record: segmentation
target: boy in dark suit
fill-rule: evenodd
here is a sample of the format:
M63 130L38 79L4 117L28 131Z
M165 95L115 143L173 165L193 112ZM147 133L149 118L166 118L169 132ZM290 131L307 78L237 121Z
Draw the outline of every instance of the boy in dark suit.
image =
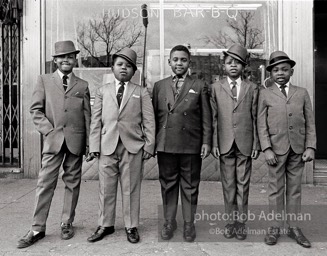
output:
M310 98L306 89L293 85L289 82L290 78L293 74L293 68L296 63L287 56L287 54L281 51L276 51L271 54L269 64L266 69L270 74L272 80L265 89L260 90L258 109L258 130L261 147L266 159L269 169L268 175L269 179L268 191L269 195L269 209L276 217L265 238L265 243L269 245L275 245L280 234L280 229L283 225L283 221L278 220L279 216L284 216L284 213L297 215L300 211L301 205L301 185L304 162L313 160L316 146L316 138L314 118ZM288 225L288 236L296 240L298 244L307 248L312 246L309 241L303 234L300 229L296 220L290 220L286 218Z
M220 162L221 176L225 207L225 212L230 215L228 223L225 228L224 236L229 239L235 237L240 240L244 240L247 235L245 227L245 223L247 219L249 187L251 173L252 159L256 159L258 155L259 145L256 126L257 104L258 89L256 85L248 81L241 80L242 72L246 65L247 49L237 44L233 44L224 54L224 68L227 74L227 78L217 82L212 85L211 98L210 97L213 117L213 144L212 153L215 158L220 158Z
M188 74L188 70L190 62L190 52L185 46L177 45L170 51L170 58L168 61L173 73L172 75L155 83L153 91L153 101L156 123L156 149L158 158L159 172L163 204L163 209L165 221L161 234L162 239L169 240L173 235L174 230L177 228L176 218L179 190L179 186L181 190L182 211L184 220L184 239L189 242L194 241L196 234L194 224L194 215L196 211L202 159L206 157L210 154L211 146L211 113L207 85L201 80L191 78Z
M54 61L58 69L52 74L47 74L39 76L33 95L30 110L31 115L36 128L43 136L42 166L39 175L36 192L36 203L31 230L18 242L18 248L24 248L30 246L45 236L46 223L52 199L57 182L60 166L63 165L64 173L62 177L65 184L65 190L64 203L61 221L61 239L69 239L74 236L74 232L72 224L79 195L83 154L88 154L88 140L91 114L90 103L90 96L87 82L75 76L72 71L77 61L76 55L80 50L76 50L72 41L61 41L55 43L55 48Z

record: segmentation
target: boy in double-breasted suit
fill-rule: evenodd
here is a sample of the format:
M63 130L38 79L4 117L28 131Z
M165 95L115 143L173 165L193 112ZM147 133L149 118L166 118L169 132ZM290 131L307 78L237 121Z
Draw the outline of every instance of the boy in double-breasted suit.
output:
M190 62L190 52L185 46L179 45L171 49L169 61L173 74L166 78L155 83L153 91L153 104L155 113L156 125L156 148L158 160L159 172L159 179L161 186L163 205L163 209L165 221L161 234L162 239L169 240L173 235L174 230L177 228L176 216L179 193L179 188L181 192L182 212L184 220L184 239L189 242L194 241L196 234L194 224L194 215L196 210L202 160L210 154L211 146L211 114L208 91L207 85L201 80L191 78L188 74L188 70Z
M55 43L55 48L54 61L58 69L52 74L40 75L33 93L30 111L33 121L37 129L43 136L42 167L39 174L36 192L36 203L31 230L18 242L18 248L28 247L45 236L46 223L52 199L57 182L60 166L63 166L64 173L62 177L65 184L65 190L64 203L61 220L61 235L62 239L70 239L74 234L72 223L74 219L76 207L79 195L81 176L82 159L83 155L88 153L88 138L89 134L91 110L90 109L90 96L87 82L75 76L72 71L77 61L75 56L80 50L76 50L72 41L61 41Z
M276 217L265 238L265 243L269 245L276 244L280 233L280 229L283 225L284 219L289 224L288 235L297 241L297 243L306 248L311 247L309 240L303 235L301 230L298 226L298 221L287 218L287 214L292 214L289 216L298 216L301 208L301 185L304 162L311 161L314 157L314 153L316 146L316 138L314 118L312 107L309 95L306 89L293 85L289 82L293 72L293 68L296 63L289 58L287 54L281 51L276 51L271 54L269 64L266 68L270 73L271 78L265 89L260 90L258 106L258 132L262 151L264 152L269 169L268 175L269 179L268 191L269 195L269 206L270 210Z
M89 242L95 242L100 240L107 235L111 234L115 231L114 226L115 220L117 189L119 180L121 186L123 210L123 218L128 242L135 243L139 242L139 236L138 231L140 207L140 194L143 169L143 161L150 158L154 154L155 132L155 123L153 109L150 96L147 89L130 81L132 77L137 69L136 63L137 57L136 52L128 47L113 55L113 63L112 70L115 77L115 81L104 85L96 90L95 101L92 111L92 116L90 132L90 158L99 157L99 209L98 228L88 239Z
M247 50L238 44L233 44L224 54L224 68L228 77L213 84L211 90L211 103L213 118L213 145L212 152L214 157L220 159L221 178L224 198L225 210L229 217L228 223L225 228L224 237L231 238L235 237L240 240L244 240L247 234L245 227L245 223L247 219L249 187L250 183L252 157L257 159L259 147L256 125L257 105L258 88L255 84L241 79L242 73L246 64Z

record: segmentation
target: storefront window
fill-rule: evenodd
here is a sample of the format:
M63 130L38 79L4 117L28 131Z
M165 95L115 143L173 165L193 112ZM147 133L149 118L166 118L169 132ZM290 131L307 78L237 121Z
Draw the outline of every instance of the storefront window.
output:
M273 0L261 1L196 1L170 0L142 1L107 0L54 0L45 2L46 6L46 72L52 72L54 68L52 61L53 46L56 41L63 40L72 40L81 52L78 56L78 66L74 71L80 76L90 82L91 94L97 86L112 80L111 67L111 55L126 46L131 47L138 53L138 71L133 79L140 83L144 53L145 28L143 24L141 5L147 4L148 21L145 57L146 83L149 88L153 87L154 82L170 74L170 69L168 65L169 52L172 47L178 44L183 44L190 48L192 58L191 75L204 79L209 83L224 76L222 65L222 51L234 43L240 43L250 51L249 65L245 77L259 84L262 79L261 68L265 65L270 52L277 49L277 1Z

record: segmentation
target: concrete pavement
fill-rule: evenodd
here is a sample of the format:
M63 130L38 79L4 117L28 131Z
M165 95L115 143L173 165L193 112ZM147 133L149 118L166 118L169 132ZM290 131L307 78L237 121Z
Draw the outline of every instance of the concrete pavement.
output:
M34 203L36 180L20 179L0 179L0 255L76 255L80 256L89 255L174 255L187 255L191 256L206 255L280 255L327 255L327 240L324 235L315 234L315 229L305 229L304 233L312 242L312 248L308 249L303 248L284 235L276 246L268 246L263 243L263 236L257 237L249 236L246 241L228 240L224 239L222 235L212 236L204 235L208 230L203 224L196 224L197 230L197 240L193 243L182 242L182 223L179 217L178 229L171 241L160 241L158 233L158 214L161 215L161 201L159 180L144 180L142 185L141 220L139 231L142 240L137 244L132 244L127 241L121 216L121 197L118 197L117 211L116 232L112 235L106 237L101 241L94 243L89 243L85 240L97 228L97 217L98 181L82 180L81 191L74 224L75 230L75 236L70 240L60 240L60 219L64 189L64 183L59 179L47 224L46 237L30 247L23 249L16 249L16 244L19 238L27 232L31 224L31 219ZM223 204L221 182L213 182L203 181L200 186L199 205L203 208ZM327 206L327 187L303 185L303 205L322 206ZM258 206L267 204L267 184L251 184L249 203L249 209L253 205ZM212 222L208 225L224 228L224 224ZM323 229L327 228L325 221L321 224Z

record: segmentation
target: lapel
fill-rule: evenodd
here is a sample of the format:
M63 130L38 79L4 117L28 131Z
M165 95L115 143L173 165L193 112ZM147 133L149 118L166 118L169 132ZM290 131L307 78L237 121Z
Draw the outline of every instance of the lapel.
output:
M286 101L287 100L284 95L280 90L276 84L274 82L269 88L273 93Z
M65 92L62 81L58 72L58 71L54 72L52 75L52 79L54 83L63 94L65 93Z
M129 82L128 85L125 85L125 90L122 100L119 112L121 112L124 108L131 96L135 89L137 85L131 82Z
M227 78L225 78L222 82L222 87L226 92L233 100L234 102L234 98L229 84Z
M289 101L296 91L297 90L296 86L295 86L290 83L289 85L289 89L288 94L287 101Z
M174 104L172 107L173 110L185 97L188 93L190 89L193 85L195 81L188 75L185 78L184 83L181 90L179 95Z
M173 106L175 102L174 95L173 87L174 85L173 78L171 75L171 77L167 79L165 85L164 83L165 88L165 92L167 99L166 97L167 106L167 108L169 103L169 106ZM167 109L170 110L172 109Z
M243 81L242 80L240 87L240 91L239 96L234 108L235 108L242 102L250 87L251 86L247 83Z
M71 78L68 80L70 80L68 86L67 90L64 92L67 93L78 83L78 79L77 78L74 74L75 73L72 73Z
M118 103L117 99L116 94L115 82L111 82L113 83L109 83L108 86L108 91L110 96L111 96L117 107L118 109Z

